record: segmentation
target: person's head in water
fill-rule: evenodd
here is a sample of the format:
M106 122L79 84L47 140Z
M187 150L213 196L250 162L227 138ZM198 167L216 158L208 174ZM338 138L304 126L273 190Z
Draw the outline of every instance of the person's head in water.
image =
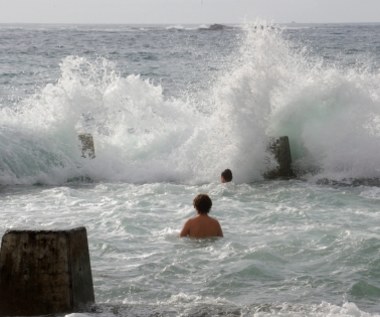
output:
M230 169L225 169L221 174L221 181L222 183L231 182L232 180L232 173Z
M196 210L197 210L198 214L208 214L212 206L212 202L210 198L207 194L199 194L194 198L193 203L193 205Z

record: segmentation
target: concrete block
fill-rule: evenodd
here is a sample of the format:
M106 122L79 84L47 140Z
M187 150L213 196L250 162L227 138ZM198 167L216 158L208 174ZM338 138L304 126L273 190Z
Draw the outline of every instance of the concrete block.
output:
M86 230L83 226L69 230L54 231L9 230L3 235L0 253L0 316L27 316L51 314L86 310L94 301L94 294Z
M271 141L268 148L274 155L278 163L278 167L275 169L267 172L263 175L267 179L287 179L295 177L294 173L291 166L292 162L290 149L289 140L287 136L283 136L278 138Z
M82 155L83 158L87 158L94 159L95 157L95 149L94 145L93 136L89 133L81 133L83 134L79 134L78 137L81 143L81 147Z

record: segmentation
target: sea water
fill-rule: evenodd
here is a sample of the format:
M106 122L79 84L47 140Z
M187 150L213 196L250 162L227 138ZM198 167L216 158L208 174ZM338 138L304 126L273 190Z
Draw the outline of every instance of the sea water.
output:
M380 316L380 190L376 181L380 176L380 24L278 25L260 21L245 25L208 26L180 25L171 26L131 25L0 25L0 234L9 229L61 229L83 226L87 229L96 302L92 311L69 316ZM225 238L205 240L178 239L178 234L185 220L195 215L191 200L199 193L208 193L214 203L210 213L220 221ZM261 175L277 166L267 146L272 137L289 136L296 179L268 181ZM95 145L95 159L83 158L78 138L79 133L92 133ZM233 183L220 184L220 172L231 167L234 176Z

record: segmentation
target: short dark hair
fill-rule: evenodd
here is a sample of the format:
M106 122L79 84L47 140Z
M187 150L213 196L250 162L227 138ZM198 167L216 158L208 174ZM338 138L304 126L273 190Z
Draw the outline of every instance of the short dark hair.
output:
M193 203L193 205L199 214L208 214L212 206L212 202L210 198L207 194L199 194L194 198Z
M221 173L221 177L223 177L223 179L227 182L233 181L232 180L232 171L230 169L226 169Z

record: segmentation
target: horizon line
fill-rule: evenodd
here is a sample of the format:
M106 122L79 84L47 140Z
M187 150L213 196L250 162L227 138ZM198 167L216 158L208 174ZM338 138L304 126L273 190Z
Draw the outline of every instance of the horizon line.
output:
M248 22L156 22L152 23L144 22L86 22L0 22L0 25L11 24L36 25L205 25L203 24L211 25L215 24L228 25L242 25L251 23L255 23L255 21ZM380 21L373 21L351 22L298 22L294 21L286 22L280 22L268 21L269 23L276 24L338 24L380 24Z

